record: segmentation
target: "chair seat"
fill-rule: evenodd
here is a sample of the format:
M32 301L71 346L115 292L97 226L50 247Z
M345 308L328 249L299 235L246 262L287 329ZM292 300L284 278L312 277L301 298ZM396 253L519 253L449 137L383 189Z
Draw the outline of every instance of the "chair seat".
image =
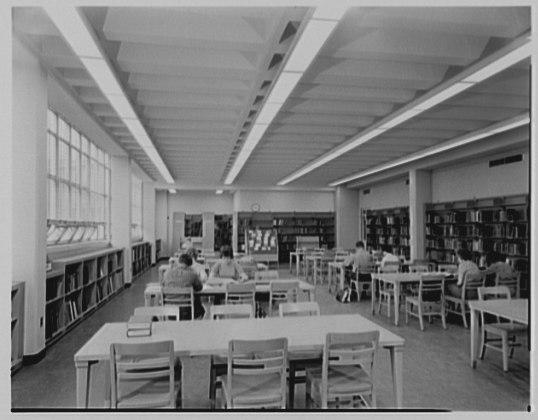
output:
M347 366L341 368L331 367L328 376L328 393L329 397L335 394L354 394L368 392L372 389L372 383L370 378L362 368L355 366ZM321 393L322 377L321 368L307 369L306 374L308 379L312 385L313 396Z
M280 392L281 382L280 374L274 374L272 375L264 375L268 377L262 382L258 376L235 376L232 383L233 394L232 395L232 400L235 408L242 405L248 406L254 402L256 406L263 406L264 404L280 406L282 400L282 396ZM225 398L229 391L227 388L228 375L226 374L221 377L223 391Z
M507 334L513 334L518 333L527 332L527 327L523 325L514 323L514 324L507 322L500 323L492 323L483 325L485 331L500 335Z
M321 361L322 351L294 351L292 352L288 352L288 361L293 362L300 362L304 361L306 363L312 363L317 361Z

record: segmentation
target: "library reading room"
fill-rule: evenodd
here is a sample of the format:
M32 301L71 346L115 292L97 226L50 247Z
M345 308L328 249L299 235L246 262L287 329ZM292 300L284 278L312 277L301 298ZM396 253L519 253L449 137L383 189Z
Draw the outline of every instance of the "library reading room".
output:
M274 415L357 413L463 413L527 416L537 410L534 313L536 268L532 255L538 231L534 223L535 108L537 101L537 6L532 0L499 3L480 0L399 4L393 1L326 0L199 0L11 1L3 13L7 60L11 135L2 141L3 219L7 221L0 257L11 280L11 363L5 410L11 413L96 412L112 415L122 412L233 414L243 410Z

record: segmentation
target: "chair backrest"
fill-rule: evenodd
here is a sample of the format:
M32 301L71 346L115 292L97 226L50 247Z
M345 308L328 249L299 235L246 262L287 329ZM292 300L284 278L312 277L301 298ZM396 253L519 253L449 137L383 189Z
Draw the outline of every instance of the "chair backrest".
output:
M349 255L350 254L346 251L336 251L334 255L334 261L337 262L343 262Z
M488 300L492 298L495 299L510 299L511 297L509 288L506 286L495 286L491 287L478 287L478 294L479 300Z
M139 343L112 343L110 349L111 404L115 408L155 408L162 407L175 408L174 364L175 360L173 341L163 341L159 342ZM132 386L133 381L150 381L154 382L160 380L168 384L168 392L151 393L150 387L137 387L136 392L140 398L134 398Z
M284 302L279 305L279 317L290 316L320 316L320 305L316 302Z
M147 307L139 307L135 308L134 313L135 318L144 318L153 321L180 321L179 311L179 307L175 306L149 306Z
M367 265L360 265L358 271L358 273L363 274L368 274L375 273L376 267L376 265L374 264L371 264Z
M279 274L277 270L266 270L264 271L257 271L255 274L255 279L256 283L268 283L273 280L277 280L279 278Z
M278 280L279 281L272 281L270 284L270 302L297 302L297 300L299 289L299 280L286 280L282 281Z
M383 267L379 266L379 273L388 273L399 272L400 267L400 263L395 261L389 261L385 263Z
M212 305L210 308L210 318L213 320L221 319L250 318L254 318L254 309L252 305L248 304L226 304L224 305Z
M443 301L444 295L444 288L445 276L442 274L422 274L420 279L419 286L419 299L426 302L438 302Z
M455 264L448 264L440 263L439 265L438 263L437 270L440 272L457 273L458 269L458 266Z
M226 291L225 300L227 304L250 304L253 308L255 304L255 283L227 283L226 286Z
M409 266L409 272L413 273L425 273L430 271L430 266L427 264L422 264L414 263L410 265Z
M509 288L511 296L518 298L520 297L520 272L514 272L512 273L498 273L496 277L495 282L496 286L505 286Z
M353 366L360 365L369 376L373 384L374 382L374 365L375 357L379 343L379 330L359 333L327 333L326 340L323 356L322 367L322 408L326 408L329 395L331 391L328 387L328 379L329 371L332 367Z
M178 307L181 314L181 309L190 309L191 315L191 319L194 320L194 296L192 287L180 287L168 286L163 288L163 305L169 305Z
M228 408L260 408L271 407L286 408L286 382L287 354L288 342L286 337L264 340L230 340L228 350L227 385L228 391L226 395ZM248 389L239 394L233 391L233 384L238 382L236 377L248 377L248 382L255 392L254 396L249 394ZM278 386L272 387L268 386L275 377L279 379ZM259 393L259 389L263 389L263 393Z
M479 288L484 286L486 273L485 271L479 271L477 272L469 272L465 273L464 277L462 295L462 300L466 300L469 295L469 291L475 291L477 292Z

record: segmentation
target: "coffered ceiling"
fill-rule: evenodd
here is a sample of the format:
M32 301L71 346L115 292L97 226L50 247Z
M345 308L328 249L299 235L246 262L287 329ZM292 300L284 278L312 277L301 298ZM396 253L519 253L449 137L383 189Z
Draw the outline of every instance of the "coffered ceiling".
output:
M81 8L82 12L140 120L178 187L201 188L222 186L288 57L297 46L314 8L299 7L153 7L117 7ZM350 141L467 70L489 60L493 55L510 51L530 34L530 7L383 7L371 8L351 7L346 12L295 87L229 187L274 187L281 181ZM334 181L508 120L529 113L530 58L526 58L384 132L286 184L291 187L323 188ZM39 8L14 8L14 33L32 48L40 58L90 111L113 137L159 185L166 185L159 171L145 153L44 10Z

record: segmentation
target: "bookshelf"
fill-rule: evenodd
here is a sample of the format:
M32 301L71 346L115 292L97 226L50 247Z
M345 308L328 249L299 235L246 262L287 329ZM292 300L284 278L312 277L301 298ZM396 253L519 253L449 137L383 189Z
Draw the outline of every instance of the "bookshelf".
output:
M184 234L184 238L195 237L203 237L203 228L202 230L203 223L203 219L202 214L186 214L185 217Z
M151 244L148 242L139 242L132 244L131 249L132 272L132 276L133 280L142 274L151 267Z
M162 256L162 241L161 239L157 239L155 243L155 254L156 256L155 260L158 261L159 261Z
M214 215L214 250L219 251L222 245L232 245L233 223L233 219L232 215Z
M238 249L241 253L246 251L244 244L245 230L258 228L263 229L276 229L278 236L278 259L281 264L289 261L289 253L295 250L297 245L297 238L304 237L317 237L319 241L319 246L329 249L334 248L335 244L335 219L334 212L246 212L238 214Z
M123 288L124 256L124 249L114 248L107 248L105 250L53 260L52 270L47 273L45 289L45 342L47 346L70 330L70 328L106 302Z
M24 326L24 288L25 284L22 282L13 282L11 290L11 370L12 374L22 366L23 354Z
M426 205L426 257L434 261L455 263L457 259L456 254L457 249L464 248L473 252L473 260L481 266L482 258L489 252L499 252L508 259L515 269L521 273L521 292L523 296L527 291L529 269L528 257L529 253L528 224L529 201L526 195L497 197L463 201L430 204Z
M378 249L383 245L391 246L393 254L410 259L410 253L409 218L409 207L397 207L384 209L366 210L365 214L366 224L366 241L367 247L374 249Z

